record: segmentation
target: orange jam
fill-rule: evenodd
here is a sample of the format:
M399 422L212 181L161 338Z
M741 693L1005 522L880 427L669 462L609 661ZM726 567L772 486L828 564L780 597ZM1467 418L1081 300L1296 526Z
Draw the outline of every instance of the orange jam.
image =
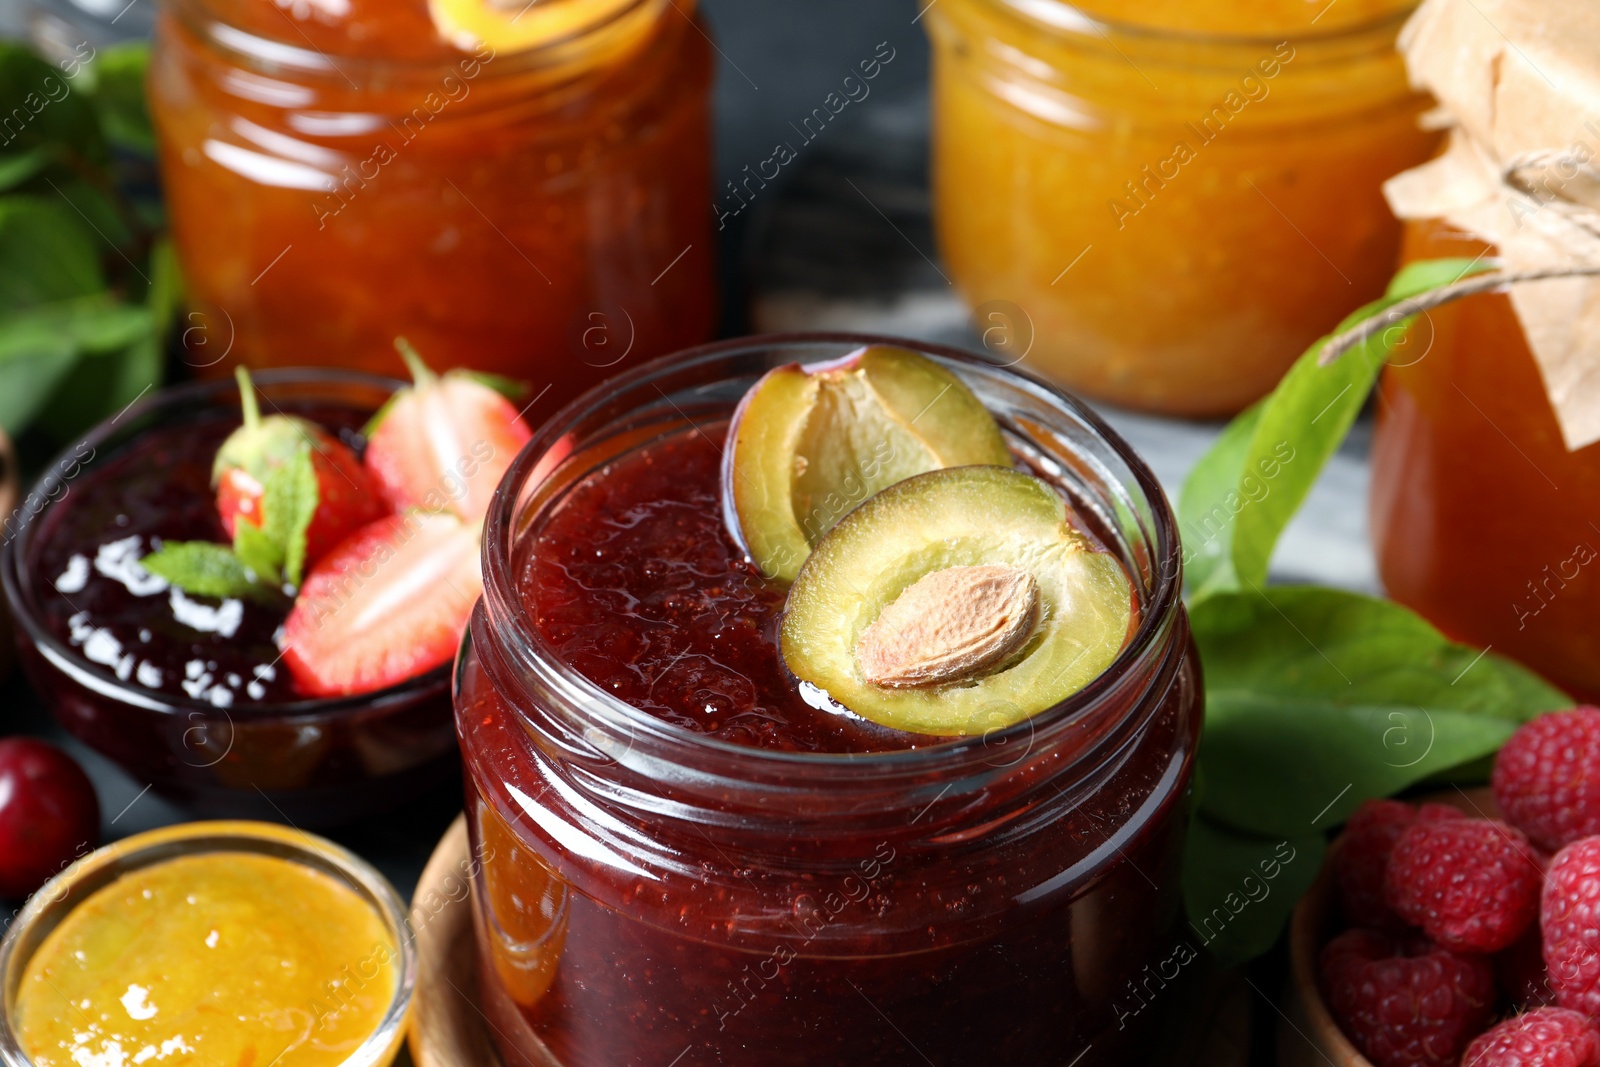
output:
M1268 391L1305 347L1352 308L1381 293L1394 268L1400 232L1380 193L1381 181L1429 157L1437 138L1417 126L1427 101L1411 92L1395 43L1408 0L1308 4L1300 0L1163 1L1134 5L1098 0L1072 8L1058 0L940 0L925 17L934 46L934 168L936 229L951 278L974 309L980 327L1032 325L1028 365L1068 386L1104 400L1153 411L1200 416L1231 414Z
M1430 311L1414 330L1413 355L1384 369L1372 453L1371 526L1381 577L1389 595L1424 615L1452 637L1516 658L1583 700L1600 698L1600 443L1568 452L1539 371L1507 295L1482 294ZM1482 242L1430 222L1407 227L1406 259L1493 254Z
M75 906L34 952L22 977L13 1020L22 1048L37 1067L131 1067L142 1064L205 1064L217 1067L332 1067L344 1063L380 1026L396 993L398 946L375 909L344 884L301 863L256 853L210 852L168 860L128 872Z
M325 364L398 372L392 339L403 334L436 366L467 365L523 378L561 403L621 365L700 342L711 334L714 316L709 127L710 46L691 3L674 0L541 0L520 19L480 0L256 0L172 0L159 19L149 88L174 236L193 308L185 332L186 359L216 374L239 360L253 366Z

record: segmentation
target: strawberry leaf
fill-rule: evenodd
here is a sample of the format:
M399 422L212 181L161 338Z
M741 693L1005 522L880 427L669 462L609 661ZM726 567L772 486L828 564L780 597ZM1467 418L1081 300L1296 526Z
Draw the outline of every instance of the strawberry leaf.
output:
M488 388L509 400L520 400L528 394L530 386L524 381L492 373L470 370L458 369L447 372L448 375L464 377Z
M183 591L191 594L223 598L248 597L258 599L275 596L276 590L263 583L254 570L244 564L235 553L223 545L207 542L166 542L159 549L143 558L140 563L149 573L159 576Z

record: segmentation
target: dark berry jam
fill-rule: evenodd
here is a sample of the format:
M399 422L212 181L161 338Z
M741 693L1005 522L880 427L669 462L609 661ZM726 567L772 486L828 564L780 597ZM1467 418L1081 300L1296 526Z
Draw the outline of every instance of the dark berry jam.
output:
M104 457L69 484L65 495L39 517L28 565L39 616L49 630L91 662L112 671L122 682L172 696L186 696L219 707L300 700L288 672L277 667L276 633L289 612L287 599L281 605L189 595L145 571L137 562L164 541L228 542L216 510L211 480L212 461L219 446L239 424L239 417L217 412L213 418L152 428L113 456ZM336 408L299 412L359 445L360 412Z
M1125 1025L1143 976L1162 960L1194 958L1193 940L1178 931L1178 867L1200 707L1197 667L1175 591L1160 606L1161 630L1075 716L1023 726L996 745L902 734L811 703L781 662L776 630L784 592L750 570L724 530L718 489L721 424L702 418L702 431L674 432L620 455L563 491L513 540L485 551L507 553L512 581L489 581L457 670L456 714L467 775L482 1009L509 1067L915 1067L996 1063L1016 1067L1096 1067L1137 1063L1152 1029ZM631 707L682 730L642 730L601 714L535 667L546 658L568 665ZM549 649L530 642L526 621Z
M801 684L787 671L776 637L786 589L761 577L732 541L723 523L719 492L721 426L706 431L679 435L616 461L578 484L532 542L523 564L523 586L539 629L562 659L618 698L673 724L727 741L770 749L847 753L911 747L927 739L878 726L819 700L822 711L803 700Z
M327 826L367 817L408 802L449 778L458 766L446 671L439 670L378 693L337 700L305 700L277 662L276 632L286 618L288 605L181 595L139 568L136 562L160 540L225 541L211 485L211 463L219 445L242 421L232 382L166 389L97 428L51 467L32 489L0 547L0 574L14 622L21 666L45 705L68 732L122 766L132 778L206 816L286 820L301 826ZM266 407L319 422L355 448L362 444L357 430L399 383L326 370L263 372L255 381Z

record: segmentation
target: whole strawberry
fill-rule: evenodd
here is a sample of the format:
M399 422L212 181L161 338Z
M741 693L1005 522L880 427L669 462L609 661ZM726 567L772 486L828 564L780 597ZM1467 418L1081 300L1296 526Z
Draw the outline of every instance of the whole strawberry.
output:
M1560 1008L1540 1008L1504 1021L1474 1040L1461 1060L1462 1067L1600 1067L1600 1032L1587 1017L1577 1012Z
M1497 820L1458 818L1416 820L1394 844L1385 878L1386 899L1395 912L1443 946L1462 952L1496 952L1512 944L1532 923L1539 913L1540 862L1519 830Z
M303 568L317 561L347 536L388 511L367 472L353 451L324 429L304 419L280 414L262 417L249 375L241 366L237 373L244 422L220 446L212 466L219 516L240 557L250 566L260 561L283 568L288 583L298 586ZM247 536L241 537L241 526L253 527Z
M1600 836L1593 836L1566 846L1553 858L1546 875L1541 902L1541 920L1544 954L1550 984L1555 990L1557 1002L1563 1007L1579 1011L1593 1018L1600 1018Z
M1352 929L1335 938L1321 952L1320 969L1329 1005L1345 1034L1378 1067L1453 1067L1469 1041L1487 1022L1496 996L1490 964L1483 957L1459 955L1416 936L1401 940L1374 930Z
M1600 833L1600 708L1581 706L1565 712L1545 714L1520 727L1506 743L1496 758L1492 779L1494 795L1507 820L1525 832L1532 841L1551 852L1579 839Z
M1417 818L1417 811L1409 804L1389 799L1366 800L1351 815L1340 838L1333 865L1335 878L1344 915L1349 925L1379 929L1398 929L1402 924L1385 900L1384 877L1392 848L1401 835Z

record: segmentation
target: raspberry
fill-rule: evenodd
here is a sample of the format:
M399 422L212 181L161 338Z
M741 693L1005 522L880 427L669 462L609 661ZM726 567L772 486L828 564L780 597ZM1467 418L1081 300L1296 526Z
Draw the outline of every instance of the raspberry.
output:
M1487 1023L1495 996L1492 970L1486 958L1459 955L1414 936L1402 941L1376 931L1355 928L1340 935L1324 947L1319 961L1330 1009L1347 1035L1377 1067L1454 1067L1463 1048Z
M1401 836L1393 848L1385 879L1386 900L1397 913L1442 945L1458 951L1495 952L1512 944L1538 915L1541 866L1521 832L1497 820L1463 819L1416 820Z
M1575 1011L1558 1008L1541 1008L1504 1021L1473 1041L1461 1061L1462 1067L1600 1067L1600 1032L1587 1017Z
M1550 982L1559 1005L1600 1018L1600 835L1570 844L1553 858L1544 883L1541 917L1544 954Z
M1335 853L1334 872L1344 915L1350 925L1384 929L1397 928L1402 924L1384 899L1384 874L1392 847L1404 831L1418 816L1410 805L1398 801L1381 799L1364 801L1350 816Z
M1578 839L1600 834L1600 708L1583 706L1561 713L1545 714L1520 727L1504 745L1496 759L1492 777L1493 794L1507 820L1525 832L1540 847L1553 852Z

